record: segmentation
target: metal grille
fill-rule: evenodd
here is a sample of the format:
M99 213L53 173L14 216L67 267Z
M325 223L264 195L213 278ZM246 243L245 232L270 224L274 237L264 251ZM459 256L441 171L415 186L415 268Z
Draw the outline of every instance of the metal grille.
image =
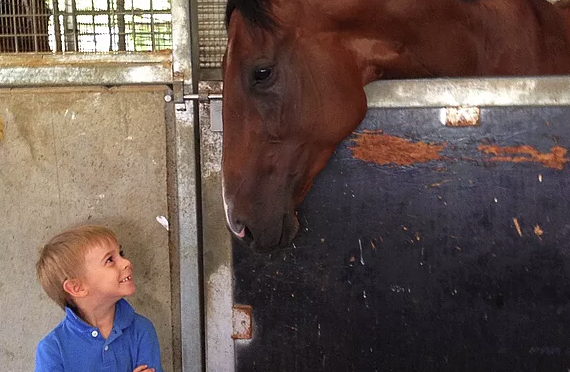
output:
M85 53L125 51L138 52L163 50L172 48L171 21L171 9L170 0L0 0L0 52L7 53L38 52L78 52Z
M200 62L200 68L220 68L227 41L225 25L225 14L226 0L198 0L198 15Z

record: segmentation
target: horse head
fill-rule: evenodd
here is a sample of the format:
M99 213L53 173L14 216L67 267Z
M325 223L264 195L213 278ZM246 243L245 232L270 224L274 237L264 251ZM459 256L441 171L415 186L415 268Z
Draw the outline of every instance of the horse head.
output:
M285 9L274 6L271 18L259 8L257 18L247 18L245 12L233 11L228 27L228 48L224 59L223 142L223 195L228 227L235 236L253 249L264 250L288 244L296 234L299 225L294 209L307 192L315 175L323 168L339 142L360 123L366 113L366 98L363 88L362 71L335 33L309 31L306 26L300 27L298 22L310 22L306 19L296 19L282 15ZM294 2L284 6L295 6ZM320 17L313 17L313 23Z

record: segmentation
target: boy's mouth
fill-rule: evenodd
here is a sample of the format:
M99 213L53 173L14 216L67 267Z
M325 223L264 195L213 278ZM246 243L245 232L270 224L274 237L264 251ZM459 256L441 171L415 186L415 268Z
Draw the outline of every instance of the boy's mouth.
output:
M130 275L128 276L119 282L121 283L125 283L131 281L132 281L132 276Z

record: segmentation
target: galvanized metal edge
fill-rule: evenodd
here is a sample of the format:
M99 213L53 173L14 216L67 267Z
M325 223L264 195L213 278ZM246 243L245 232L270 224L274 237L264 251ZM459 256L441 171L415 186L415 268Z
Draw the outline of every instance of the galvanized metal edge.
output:
M365 87L369 108L441 107L460 106L561 106L570 105L570 76L545 76L541 77L517 77L483 78L435 79L375 81Z
M199 202L196 192L199 180L197 176L195 127L197 121L194 115L194 106L199 102L185 101L186 110L176 110L176 132L175 137L176 145L176 200L177 204L178 230L176 238L178 242L179 252L180 278L180 321L182 372L203 372L203 357L204 353L203 342L202 269L202 254L200 249L198 216L199 212Z
M159 53L137 54L83 55L76 54L68 55L52 55L0 56L0 85L7 87L91 85L161 84L170 84L173 78L172 65L172 57L170 53L160 52Z
M201 153L202 204L204 213L203 224L204 274L205 336L205 362L206 372L232 372L236 371L235 358L235 342L232 338L233 330L233 254L230 234L226 229L221 189L222 185L221 169L222 149L222 134L212 129L216 114L221 116L221 104L219 100L199 101L200 109ZM200 97L219 97L222 87L221 82L201 81L199 85ZM219 111L215 112L214 106L218 106Z
M193 80L191 55L192 51L191 44L191 27L190 2L187 0L171 0L172 24L172 37L173 79L176 81L181 81L186 85L191 85ZM199 53L197 48L194 53Z
M204 319L203 296L203 256L201 244L201 212L199 196L200 184L200 172L198 165L199 154L198 149L200 145L199 136L198 102L193 101L177 102L176 118L177 192L179 230L178 235L180 262L180 320L182 372L204 372ZM196 83L193 68L194 55L199 55L199 50L193 48L191 30L194 26L192 20L198 16L191 14L191 5L189 0L171 0L172 18L172 36L173 40L172 59L172 82L181 88L180 93L185 93L186 89Z

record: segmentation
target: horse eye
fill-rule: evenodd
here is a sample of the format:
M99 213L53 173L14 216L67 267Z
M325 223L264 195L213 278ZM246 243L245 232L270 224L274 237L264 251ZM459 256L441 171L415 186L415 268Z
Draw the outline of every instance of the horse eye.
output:
M265 81L271 77L273 72L273 68L259 68L254 71L254 76L253 76L255 84L256 83L260 83Z

